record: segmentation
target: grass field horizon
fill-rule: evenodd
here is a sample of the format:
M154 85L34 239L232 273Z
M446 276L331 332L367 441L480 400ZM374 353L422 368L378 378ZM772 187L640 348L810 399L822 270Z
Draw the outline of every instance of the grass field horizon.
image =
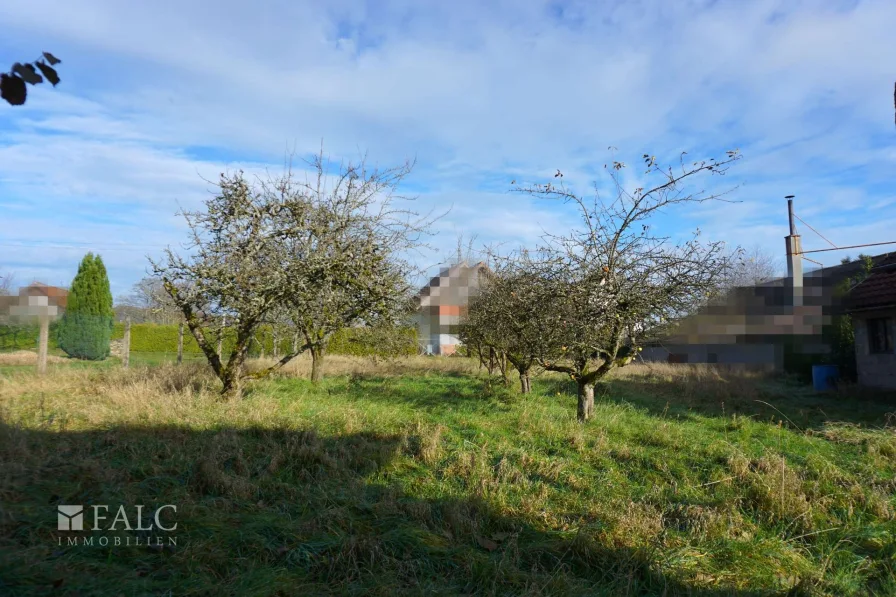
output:
M887 394L847 389L823 396L787 379L719 372L710 367L631 364L598 388L594 419L583 426L575 420L575 386L556 374L537 377L530 395L522 396L484 375L468 359L423 357L381 362L333 356L320 386L308 382L309 359L300 359L281 375L250 385L243 400L222 402L206 365L134 362L131 368L50 363L50 374L40 379L24 364L0 364L0 552L0 594L139 595L662 595L896 595L896 405ZM177 504L176 548L60 546L57 540L77 533L56 530L58 504Z

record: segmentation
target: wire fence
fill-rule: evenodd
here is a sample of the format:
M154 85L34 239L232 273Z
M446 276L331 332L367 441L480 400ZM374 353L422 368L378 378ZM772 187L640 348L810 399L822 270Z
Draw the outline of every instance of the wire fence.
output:
M71 315L61 318L38 317L0 318L0 371L9 368L37 367L39 373L46 371L48 365L80 364L86 366L91 363L109 366L156 365L166 363L206 362L206 358L190 331L184 325L140 324L115 322L108 316ZM404 327L389 331L359 328L347 328L332 336L327 349L328 354L355 356L409 356L418 354L417 334L414 328ZM249 359L270 357L279 358L297 349L291 332L263 328L245 349ZM234 329L226 329L220 336L212 339L212 348L226 362L236 348Z

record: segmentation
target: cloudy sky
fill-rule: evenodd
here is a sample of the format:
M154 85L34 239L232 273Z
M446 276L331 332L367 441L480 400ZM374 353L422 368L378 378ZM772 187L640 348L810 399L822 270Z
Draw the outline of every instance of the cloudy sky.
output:
M785 195L796 194L796 214L839 246L896 240L896 133L893 110L896 1L725 0L594 2L491 1L408 2L169 0L151 2L0 0L3 22L0 55L5 64L36 58L46 49L61 58L59 87L33 87L25 107L0 106L0 271L14 272L18 282L69 283L84 252L97 250L106 260L115 296L123 293L146 272L147 257L185 238L177 207L197 207L210 190L208 182L225 170L281 171L288 151L304 157L324 147L333 160L356 158L365 151L370 161L386 167L414 157L418 163L405 188L422 210L451 207L432 242L441 250L420 256L420 265L434 267L450 258L459 234L477 235L477 243L532 244L543 233L567 230L576 220L566 205L509 193L510 180L545 181L559 168L570 185L587 191L593 182L606 183L603 165L613 160L628 163L627 180L638 187L639 156L647 152L666 162L684 151L696 160L739 147L744 157L726 176L704 179L707 190L736 188L729 197L739 201L680 210L662 217L657 226L673 235L700 228L703 236L781 254L787 232ZM800 224L805 249L831 246ZM815 254L812 258L830 265L852 251Z

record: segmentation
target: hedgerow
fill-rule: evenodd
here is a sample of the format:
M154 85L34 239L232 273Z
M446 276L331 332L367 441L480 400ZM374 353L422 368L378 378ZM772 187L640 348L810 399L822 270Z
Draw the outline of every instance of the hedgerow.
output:
M417 328L405 327L387 331L367 328L347 328L339 331L332 337L328 348L328 353L352 356L407 356L417 354ZM159 353L177 351L178 333L178 325L142 324L131 324L130 350L134 352ZM260 356L263 347L264 355L271 356L274 352L274 334L271 326L263 326L250 346L250 356ZM184 354L201 354L201 350L189 330L185 328L183 348ZM286 331L280 333L277 341L279 354L286 354L292 347L292 332ZM225 333L221 348L225 354L229 354L236 341L231 330ZM124 334L124 323L115 323L112 335L112 340L121 340Z

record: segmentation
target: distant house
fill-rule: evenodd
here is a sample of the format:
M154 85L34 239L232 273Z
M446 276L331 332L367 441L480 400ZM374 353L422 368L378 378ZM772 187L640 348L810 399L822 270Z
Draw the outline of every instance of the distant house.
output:
M59 287L51 286L35 281L29 285L20 288L18 296L0 296L0 316L6 317L23 307L54 307L52 315L56 316L61 315L67 305L68 290Z
M859 383L867 386L896 389L896 253L891 253L872 268L867 278L852 289L846 302L846 309L851 315L854 325L856 357Z
M69 293L67 289L48 285L36 281L20 290L20 296L48 297L48 303L57 306L60 310L64 310L67 304L67 297Z
M438 355L449 355L454 353L460 344L458 336L458 326L462 317L466 315L469 299L479 291L480 276L487 266L481 262L469 267L466 261L441 270L439 275L431 279L429 283L418 292L417 297L419 304L417 314L418 340L422 353Z
M832 316L846 311L834 289L844 281L856 276L864 266L860 261L811 271L803 275L799 255L788 255L788 276L753 286L733 289L721 301L703 308L697 314L683 319L667 337L644 348L642 358L649 361L664 361L676 363L715 363L751 369L783 371L790 354L810 361L822 362L832 350L822 336L822 327L831 322ZM888 253L871 258L875 266L885 263L892 254Z

